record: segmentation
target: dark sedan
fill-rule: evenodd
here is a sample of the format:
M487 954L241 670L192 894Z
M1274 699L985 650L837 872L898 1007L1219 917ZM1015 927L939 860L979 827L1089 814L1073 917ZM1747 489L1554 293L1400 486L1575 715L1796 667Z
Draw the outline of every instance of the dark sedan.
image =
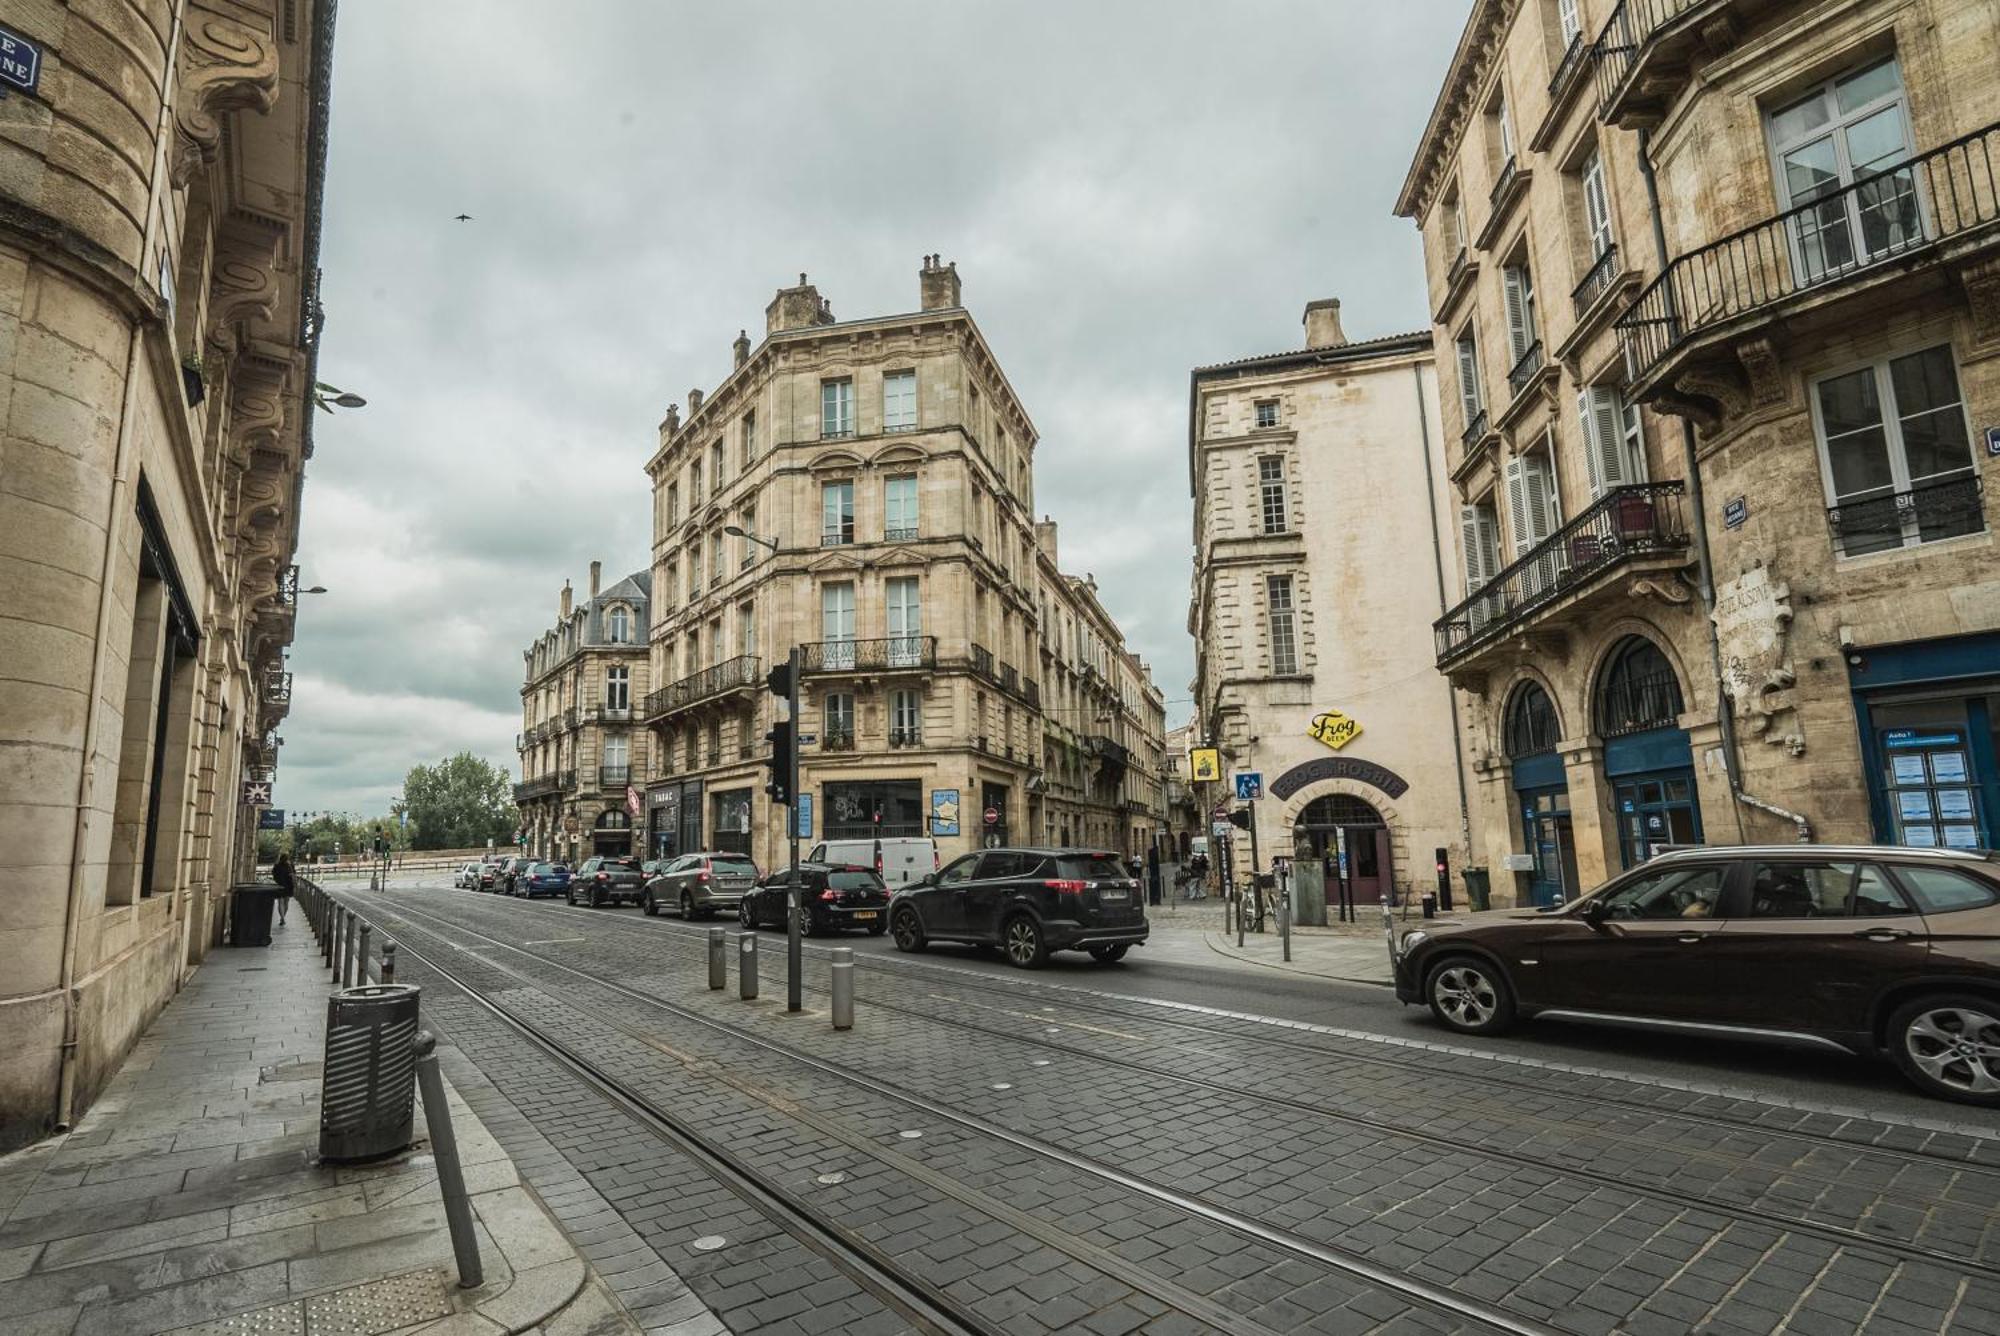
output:
M800 865L802 903L806 910L801 932L814 936L859 929L878 936L885 931L889 893L883 880L870 869L850 865L806 863ZM744 895L738 906L739 921L747 928L785 929L789 893L788 870L779 869Z
M638 904L643 899L645 879L640 862L631 858L596 856L587 860L579 869L568 890L570 904L584 903L593 909L620 902Z
M565 864L539 862L524 865L516 874L513 894L525 898L538 898L544 895L554 896L567 894L573 876Z

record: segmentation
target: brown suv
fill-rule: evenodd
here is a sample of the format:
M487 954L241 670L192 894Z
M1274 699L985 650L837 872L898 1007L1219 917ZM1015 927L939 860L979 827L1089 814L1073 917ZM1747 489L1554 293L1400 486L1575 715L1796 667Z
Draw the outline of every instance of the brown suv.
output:
M1495 1034L1532 1015L1811 1044L1890 1058L1917 1087L1935 1096L2000 1107L2000 854L1939 849L1786 845L1689 849L1657 856L1561 910L1512 912L1464 924L1434 924L1391 932L1397 995L1405 1003L1425 1003L1447 1027L1467 1034Z

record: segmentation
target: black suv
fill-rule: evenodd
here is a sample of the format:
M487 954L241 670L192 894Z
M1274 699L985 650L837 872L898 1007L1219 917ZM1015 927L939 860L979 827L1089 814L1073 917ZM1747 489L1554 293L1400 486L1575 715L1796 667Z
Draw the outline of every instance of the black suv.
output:
M632 858L595 856L583 863L569 883L568 892L569 903L575 905L581 902L592 908L620 902L639 904L644 896L645 878L639 862Z
M872 935L880 935L886 928L886 914L890 897L883 880L868 868L850 865L804 862L800 864L802 903L806 911L801 930L805 935L818 935L854 928L864 928ZM744 893L737 907L741 923L747 928L785 928L789 886L789 869L774 869L765 882Z
M1102 964L1118 961L1132 945L1144 943L1149 933L1140 886L1115 852L1069 849L988 849L961 857L938 872L900 889L891 901L889 926L899 949L913 953L939 941L1002 947L1013 966L1038 968L1053 950L1084 949Z

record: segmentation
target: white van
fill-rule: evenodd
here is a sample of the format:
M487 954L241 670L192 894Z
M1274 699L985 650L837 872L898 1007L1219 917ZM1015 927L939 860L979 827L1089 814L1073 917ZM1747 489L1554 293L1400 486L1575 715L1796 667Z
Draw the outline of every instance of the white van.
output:
M937 847L933 839L925 837L825 841L815 845L808 856L808 861L848 864L873 868L891 891L935 872L938 867Z

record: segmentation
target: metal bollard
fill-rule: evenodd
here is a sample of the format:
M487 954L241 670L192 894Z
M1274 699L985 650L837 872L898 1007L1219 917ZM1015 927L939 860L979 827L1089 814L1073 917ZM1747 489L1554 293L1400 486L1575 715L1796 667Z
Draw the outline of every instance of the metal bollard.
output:
M395 943L391 940L385 939L381 951L382 961L380 973L380 982L385 985L394 984L395 964Z
M359 915L351 912L347 915L347 928L342 947L342 958L343 964L340 978L345 986L351 986L354 973L355 946L360 926Z
M854 964L852 947L841 947L832 949L831 980L831 1007L832 1025L835 1030L851 1030L853 1026L854 1000Z
M745 932L739 935L739 997L745 1000L755 1000L758 996L758 940L755 932Z
M726 930L717 926L708 930L707 938L708 956L708 985L711 990L721 990L727 986L727 967Z
M372 927L364 920L360 925L356 967L354 971L354 986L363 986L369 983L369 950Z
M1288 884L1279 896L1276 910L1278 931L1282 942L1282 959L1288 963L1292 958L1290 889Z
M331 966L333 945L335 936L332 930L338 913L338 907L334 906L329 914L327 922L321 936L321 946L323 966Z
M337 982L340 976L341 963L340 954L345 928L346 910L344 905L335 904L333 931L329 938L327 962L330 966Z
M427 1031L419 1031L414 1043L417 1060L417 1075L440 1188L462 1288L475 1288L483 1282L483 1271L449 1111L435 1055L435 1038Z
M1240 949L1245 945L1245 914L1244 891L1240 890L1236 892L1235 905L1237 936L1237 944Z
M1437 911L1437 898L1435 892L1425 892L1421 899L1422 917L1426 919L1434 919Z

